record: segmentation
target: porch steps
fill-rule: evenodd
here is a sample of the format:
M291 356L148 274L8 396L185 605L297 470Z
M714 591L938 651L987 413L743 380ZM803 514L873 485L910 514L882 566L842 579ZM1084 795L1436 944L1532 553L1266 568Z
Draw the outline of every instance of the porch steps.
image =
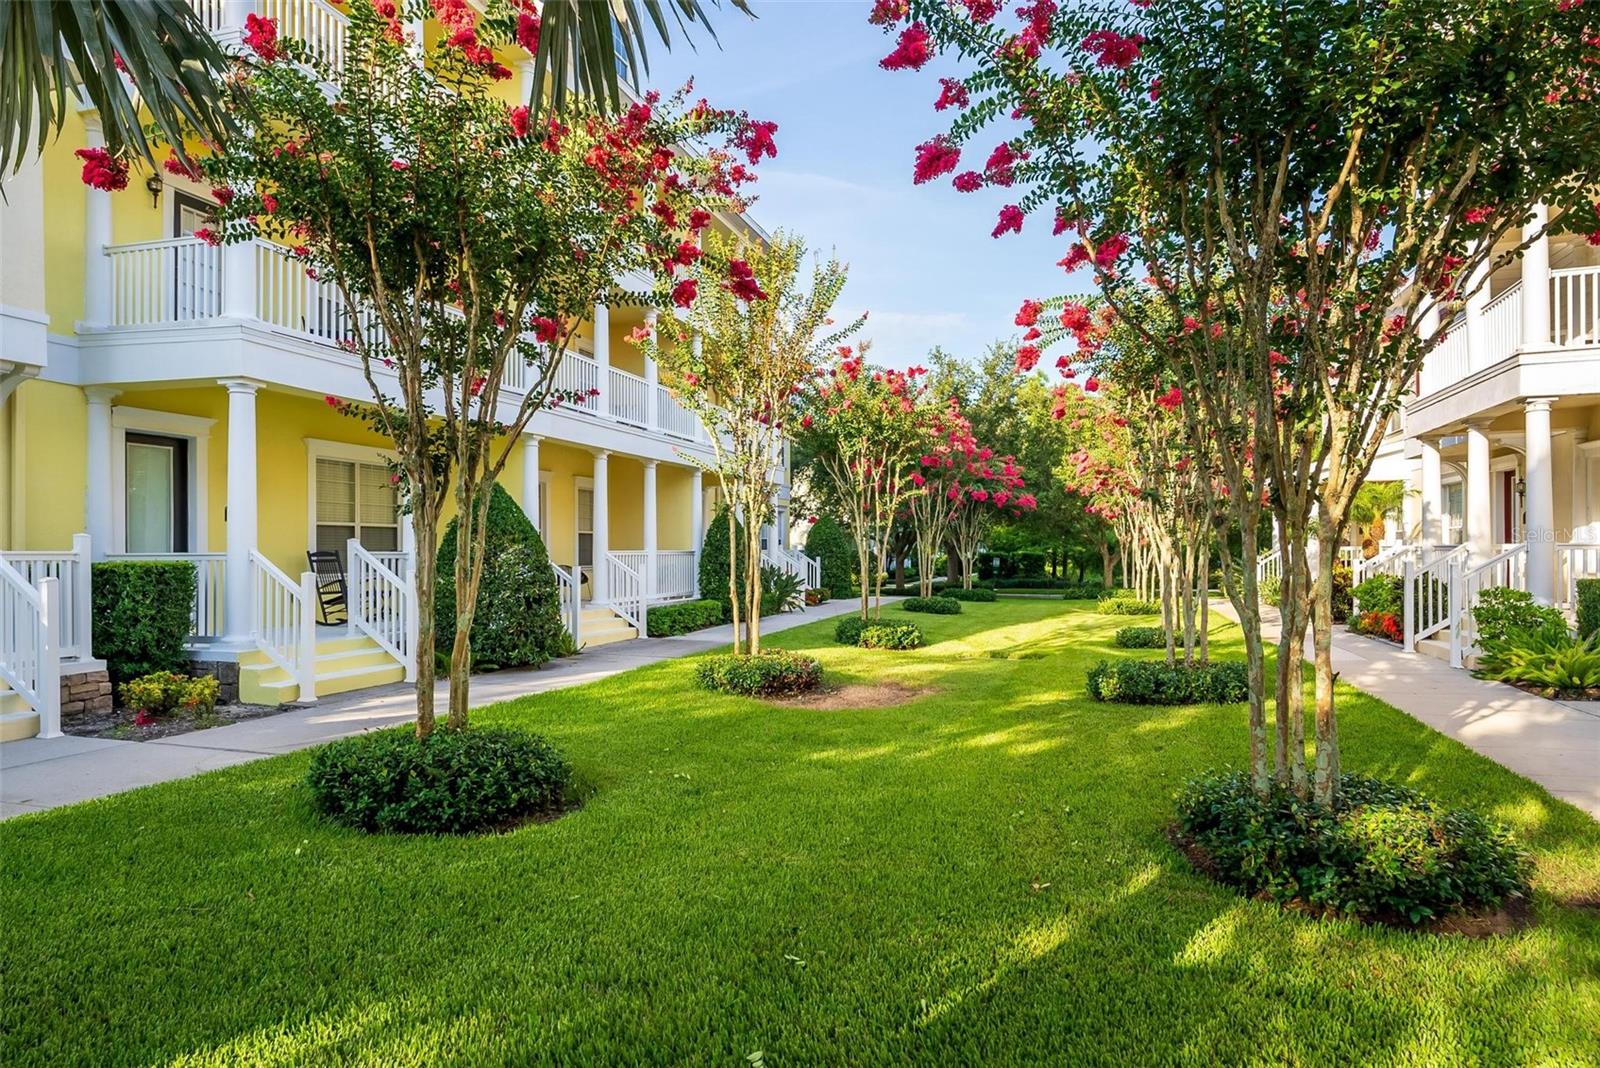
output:
M402 681L405 677L405 668L368 636L318 639L315 666L317 696L322 697ZM298 700L298 684L288 673L268 659L264 653L257 651L240 656L240 700L247 703L275 705Z
M26 702L22 695L13 690L4 680L0 678L0 743L34 737L39 731L39 716Z
M637 638L639 631L609 608L601 607L583 608L579 630L581 643L586 647L594 647Z

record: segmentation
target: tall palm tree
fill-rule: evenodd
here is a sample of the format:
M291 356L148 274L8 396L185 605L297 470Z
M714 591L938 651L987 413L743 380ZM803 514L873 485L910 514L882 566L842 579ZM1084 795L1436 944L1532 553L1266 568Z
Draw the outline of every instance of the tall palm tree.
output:
M0 0L0 175L20 169L31 148L37 151L61 131L67 113L78 104L79 91L99 113L107 149L114 154L137 153L153 163L153 151L141 122L141 102L169 145L181 146L185 127L210 139L221 140L228 132L218 82L227 60L186 0Z

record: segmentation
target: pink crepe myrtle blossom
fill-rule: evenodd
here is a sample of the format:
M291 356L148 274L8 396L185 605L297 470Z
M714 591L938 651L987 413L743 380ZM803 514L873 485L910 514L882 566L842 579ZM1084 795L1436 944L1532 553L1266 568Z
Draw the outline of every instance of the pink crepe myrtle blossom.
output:
M973 192L982 187L984 178L977 172L968 170L957 175L952 180L952 184L959 192Z
M990 236L996 238L1007 232L1021 232L1024 219L1023 213L1018 205L1005 205L999 212L997 223Z
M1096 54L1098 66L1126 70L1139 58L1141 46L1145 39L1142 35L1135 34L1125 37L1111 30L1102 29L1090 32L1081 43L1082 50Z
M275 20L251 13L246 15L243 43L266 63L273 63L280 54L278 47L278 28Z
M102 147L77 149L74 155L83 161L81 176L82 184L107 192L119 191L127 187L129 171L127 162L112 155Z
M915 184L922 184L954 170L960 160L960 151L946 136L941 134L917 146L913 180Z
M932 38L926 26L920 22L914 22L900 33L895 49L878 63L881 68L887 70L920 70L932 57Z
M1034 300L1024 300L1013 320L1016 326L1032 327L1037 322L1039 315L1043 309L1042 303Z
M934 105L935 111L942 111L953 106L959 110L967 108L970 103L970 96L968 90L961 81L951 78L940 78L941 92Z

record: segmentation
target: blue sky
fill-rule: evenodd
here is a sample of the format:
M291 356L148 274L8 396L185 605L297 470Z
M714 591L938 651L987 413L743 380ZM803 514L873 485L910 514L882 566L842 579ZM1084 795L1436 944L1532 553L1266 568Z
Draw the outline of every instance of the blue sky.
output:
M874 361L902 367L919 361L935 343L971 360L993 340L1019 332L1011 321L1022 298L1064 293L1070 282L1054 262L1065 253L1065 238L1051 238L1048 217L1030 217L1022 233L990 238L999 208L1020 191L986 190L964 195L950 188L947 177L920 187L911 183L914 146L946 128L950 114L933 111L939 78L960 72L939 59L919 72L886 72L876 66L894 40L866 22L869 4L836 0L751 1L758 18L751 21L727 4L711 12L721 43L720 50L700 29L696 51L677 41L671 53L652 48L649 83L668 91L693 74L697 92L716 106L746 109L755 117L778 122L778 157L763 162L753 216L769 230L783 228L804 234L812 248L834 248L850 266L850 281L840 305L846 313L872 312L863 336L874 339ZM966 150L961 169L980 168L998 134Z

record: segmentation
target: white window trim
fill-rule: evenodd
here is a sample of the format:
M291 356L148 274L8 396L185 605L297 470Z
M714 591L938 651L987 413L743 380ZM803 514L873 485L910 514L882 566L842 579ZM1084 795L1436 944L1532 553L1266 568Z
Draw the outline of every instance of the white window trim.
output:
M549 555L548 535L549 531L549 497L551 482L551 471L541 468L538 473L538 483L537 496L534 505L537 529Z
M126 436L129 431L183 438L190 442L188 481L189 515L189 550L192 554L209 552L208 521L208 441L216 421L212 419L113 404L111 411L112 455L111 459L112 529L112 552L126 553Z
M398 454L393 450L314 438L304 438L307 454L307 549L314 549L317 543L317 460L323 458L371 464L384 464L398 460ZM407 526L403 515L396 515L397 544L404 546Z
M579 505L579 493L586 488L593 494L594 480L589 476L574 476L573 501L573 538L572 547L573 553L571 566L575 576L581 571L580 558L580 528L581 509ZM591 569L591 588L593 583L593 563ZM578 580L581 588L581 576Z

